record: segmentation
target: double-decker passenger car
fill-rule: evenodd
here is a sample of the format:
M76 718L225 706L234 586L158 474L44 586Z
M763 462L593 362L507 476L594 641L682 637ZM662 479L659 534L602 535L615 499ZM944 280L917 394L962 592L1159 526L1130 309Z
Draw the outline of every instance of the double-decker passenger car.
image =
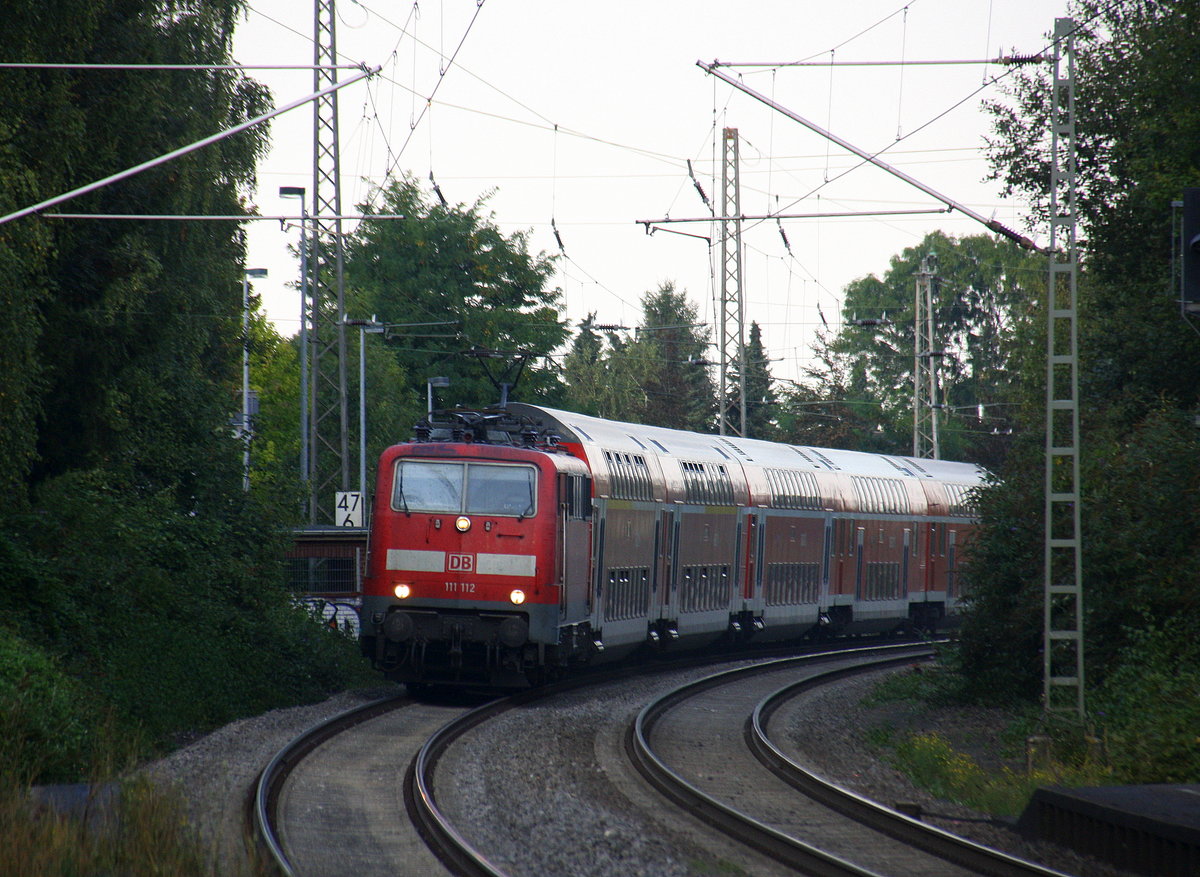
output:
M807 635L884 631L907 626L931 630L953 615L960 595L958 555L973 526L972 492L983 476L975 465L789 445L624 423L512 402L502 410L438 412L416 427L414 440L387 449L380 459L361 618L361 648L388 676L399 681L508 687L540 682L580 663L624 657L641 647L661 649L711 643L799 639Z

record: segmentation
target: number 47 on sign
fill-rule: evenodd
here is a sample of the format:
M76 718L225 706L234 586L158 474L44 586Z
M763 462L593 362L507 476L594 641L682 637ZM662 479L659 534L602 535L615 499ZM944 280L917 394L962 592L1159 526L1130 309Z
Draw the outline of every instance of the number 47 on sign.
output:
M363 527L363 509L362 494L358 492L335 492L335 514L337 525L343 527L359 528Z

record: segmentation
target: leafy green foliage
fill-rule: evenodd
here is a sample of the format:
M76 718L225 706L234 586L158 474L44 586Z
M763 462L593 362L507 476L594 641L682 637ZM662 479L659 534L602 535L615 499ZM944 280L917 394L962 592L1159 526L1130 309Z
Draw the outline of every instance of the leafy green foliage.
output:
M916 783L937 797L957 802L997 816L1016 817L1024 809L1035 789L1051 784L1072 786L1093 785L1109 779L1099 764L1088 762L1078 765L1056 764L1026 772L1003 767L998 770L986 770L970 756L958 750L935 731L882 740L883 746L890 750L887 759Z
M563 365L573 409L626 421L703 432L715 431L716 391L705 356L709 346L708 331L700 322L696 308L689 302L685 291L676 290L673 283L665 282L655 291L646 293L642 298L643 317L632 341L610 328L602 338L593 327L593 315L583 322Z
M961 677L950 670L954 662L953 648L944 646L939 649L938 663L914 665L905 671L890 673L877 682L861 703L866 707L897 702L906 702L914 704L943 705L957 702Z
M43 383L34 481L82 466L125 464L133 480L163 484L194 459L198 446L211 445L217 428L227 421L236 360L231 355L240 308L242 242L235 227L215 222L96 221L54 222L46 282L51 290L40 308L41 335L36 353ZM184 71L54 71L55 91L38 89L34 83L49 76L36 71L5 72L15 95L32 86L31 98L13 100L15 118L27 123L15 128L12 149L49 195L95 180L193 141L263 111L269 103L264 88L232 71L201 75ZM241 213L241 191L253 181L254 161L265 147L265 131L256 129L73 201L75 211L112 213ZM240 2L212 2L170 11L148 1L134 4L95 4L94 31L81 37L81 61L201 63L226 58ZM15 49L23 59L62 60L56 27L39 36L33 27L36 43ZM47 132L40 122L66 114L63 124ZM18 222L18 233L43 221L30 219Z
M1118 669L1110 675L1096 697L1093 713L1103 731L1106 747L1119 783L1194 783L1200 781L1200 658L1200 646L1187 619L1194 615L1178 617L1161 626L1153 625L1130 632L1130 642L1120 655Z
M594 327L595 316L593 312L582 322L570 349L564 358L563 371L568 390L569 405L572 410L586 414L620 420L630 420L632 412L644 410L646 406L646 396L639 383L639 374L636 361L628 353L629 342L622 338L615 329L608 329L603 336Z
M452 380L447 398L468 406L495 405L501 393L492 383L516 383L518 362L525 360L517 394L524 400L556 401L560 390L556 369L537 363L566 341L566 327L559 313L559 290L546 288L552 269L552 257L529 254L526 233L505 236L484 210L485 198L470 207L432 204L416 182L408 177L392 182L379 193L378 206L363 205L365 213L401 215L404 219L365 219L347 241L344 270L352 307L392 326L387 335L390 349L405 375L408 399L425 399L427 378L444 375Z
M10 501L0 511L0 695L11 754L30 777L76 778L91 766L80 757L102 715L116 738L165 745L179 732L200 730L261 709L320 697L362 672L353 644L316 624L282 587L282 541L291 511L289 484L259 478L251 495L242 490L241 448L230 426L240 384L243 238L236 223L129 220L60 220L32 217L0 225L0 265L6 321L0 332L0 483ZM0 207L5 213L111 175L262 113L270 104L265 88L236 71L92 70L4 70L0 75ZM233 28L246 5L240 0L96 2L9 5L0 34L0 56L13 61L229 64ZM255 129L72 201L71 212L126 214L242 214L267 134ZM256 359L271 360L270 334L251 332Z
M778 401L774 388L766 350L762 342L761 327L752 321L745 346L745 366L740 362L734 362L730 372L730 385L739 390L740 377L744 370L746 398L746 424L745 437L772 441L776 432L775 416ZM726 420L736 429L740 428L740 414L737 397L735 394Z
M69 662L75 674L102 702L111 705L120 724L141 728L152 742L163 743L178 729L204 729L276 706L320 698L356 675L361 665L352 642L316 623L301 606L291 604L282 583L283 530L261 526L271 520L262 508L247 502L232 503L220 514L196 514L176 509L170 491L141 495L98 471L66 475L44 486L37 505L52 525L29 535L29 554L55 557L53 576L28 577L0 596L5 616L32 633L43 648Z
M1179 313L1171 273L1171 201L1200 174L1200 114L1193 103L1178 97L1193 90L1198 74L1191 60L1200 44L1195 25L1200 7L1194 0L1168 4L1129 0L1105 5L1084 0L1071 8L1084 27L1077 44L1076 125L1083 269L1079 285L1079 361L1086 674L1093 687L1136 671L1127 648L1132 630L1160 627L1169 617L1195 617L1199 595L1195 583L1198 467L1195 413L1200 402L1200 342ZM963 631L963 667L977 691L994 697L1033 696L1041 685L1044 480L1044 369L1045 322L1017 334L1028 341L1018 363L1019 441L996 485L983 494L984 529L972 548L970 605ZM1044 71L1015 77L1006 100L992 103L995 136L990 145L995 179L1036 203L1038 222L1044 223L1048 208L1049 73Z
M968 583L958 660L968 696L985 701L1007 701L1015 698L1034 699L1040 690L1042 669L1040 657L1043 631L1042 547L1043 517L1040 511L1043 496L1041 455L1043 448L1035 432L1020 436L998 478L977 494L983 526L967 547L963 580Z
M97 731L95 718L84 687L60 668L45 652L4 628L0 628L0 766L0 783L39 781L71 781L83 774L91 764L91 754Z
M1180 198L1183 186L1195 185L1200 168L1200 108L1180 95L1194 94L1200 85L1200 73L1192 61L1198 45L1196 22L1200 15L1198 0L1165 3L1132 0L1110 3L1080 0L1070 6L1075 18L1084 25L1077 38L1076 121L1078 163L1077 210L1088 278L1081 293L1081 345L1087 360L1080 375L1085 393L1097 400L1113 400L1122 406L1128 423L1164 394L1184 406L1200 402L1195 374L1200 367L1200 349L1194 333L1178 318L1177 293L1171 273L1173 224L1171 202ZM988 143L993 178L1034 204L1035 225L1045 228L1049 207L1049 72L1045 70L1015 76L1005 99L988 103L996 134Z
M1200 502L1200 435L1190 415L1163 404L1130 428L1109 422L1089 431L1090 451L1087 456L1084 535L1087 600L1085 604L1089 667L1099 683L1119 665L1130 626L1161 626L1173 618L1200 618L1200 595L1195 574L1200 557Z
M665 427L703 432L712 432L716 413L716 391L706 365L706 353L709 346L708 329L701 323L695 306L689 302L685 291L676 289L673 283L665 282L655 291L646 293L642 300L643 316L637 339L623 351L635 363L634 370L645 397L645 404L633 420Z
M949 459L970 459L995 467L1005 450L1003 440L992 437L1007 434L1013 424L1011 387L1019 348L1013 341L1029 319L1030 306L1045 283L1045 261L1022 251L1013 243L985 234L956 238L935 232L894 258L882 279L871 275L850 283L845 290L842 328L835 334L821 336L817 351L821 364L809 370L807 383L791 396L795 406L791 426L794 436L820 439L814 443L892 452L912 453L916 276L924 259L931 256L934 269L932 317L937 356L942 456Z

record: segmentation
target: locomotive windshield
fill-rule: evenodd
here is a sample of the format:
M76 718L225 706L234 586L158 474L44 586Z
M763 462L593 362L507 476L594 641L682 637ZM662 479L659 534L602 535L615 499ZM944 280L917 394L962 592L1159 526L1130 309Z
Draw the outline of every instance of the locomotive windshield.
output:
M403 460L397 465L392 506L400 511L457 514L484 514L525 517L535 514L536 470L529 466L413 460Z

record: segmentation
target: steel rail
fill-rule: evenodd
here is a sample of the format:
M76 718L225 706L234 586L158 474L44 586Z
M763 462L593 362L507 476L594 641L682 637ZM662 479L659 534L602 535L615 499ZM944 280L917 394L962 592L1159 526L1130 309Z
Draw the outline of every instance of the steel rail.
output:
M404 695L396 695L350 709L318 724L300 734L277 753L259 775L252 798L248 802L247 820L250 830L250 835L278 872L289 877L295 874L276 831L278 800L283 787L292 770L310 753L324 742L352 727L411 703L411 699Z
M744 653L731 653L720 657L692 653L637 666L621 666L585 674L486 703L451 720L427 740L410 764L404 782L404 796L407 811L420 836L435 855L453 871L473 877L507 877L506 873L472 845L453 825L437 805L433 784L438 759L459 739L472 729L510 709L573 690L619 680L731 660L743 660L751 656ZM823 652L816 656L808 655L807 660L826 655L834 657L842 653ZM860 877L878 877L867 872L845 872Z
M705 690L725 684L739 676L753 675L769 670L865 654L885 654L880 660L870 663L872 668L905 662L930 654L928 647L905 644L830 652L766 662L715 674L678 687L645 706L631 725L626 736L626 748L635 767L652 785L673 802L702 817L730 836L788 866L805 873L835 877L878 877L877 874L788 835L712 798L667 766L653 750L648 739L656 722L676 704ZM887 653L904 650L902 655Z
M473 728L501 714L521 702L537 698L525 693L489 702L447 723L424 744L410 764L405 778L404 791L406 809L419 834L433 853L455 873L483 877L506 877L506 873L491 862L460 833L438 807L433 793L433 775L438 759L454 742Z
M832 681L876 669L875 665L831 670L788 685L764 699L757 705L747 724L745 733L748 746L758 759L778 776L808 797L825 806L909 845L981 874L997 877L1069 877L1063 873L982 845L922 822L824 779L791 759L772 742L766 730L772 715L788 700L800 692L827 684Z
M492 877L506 877L505 873L469 844L438 808L433 790L433 774L439 757L460 737L473 728L511 708L577 688L701 665L756 657L745 652L734 652L718 657L693 653L636 666L621 666L576 677L493 701L467 712L444 725L426 743L410 763L403 783L406 809L419 834L437 857L459 873ZM347 729L411 703L411 699L403 694L359 706L329 719L300 734L277 753L261 773L247 804L246 822L249 834L272 866L280 874L292 877L295 873L276 831L278 801L285 783L292 770L319 745ZM838 658L848 653L833 651L788 658L784 660L813 660ZM885 648L914 648L912 643ZM849 654L879 649L851 649ZM772 649L766 654L779 654L783 649ZM858 871L856 877L870 873Z

